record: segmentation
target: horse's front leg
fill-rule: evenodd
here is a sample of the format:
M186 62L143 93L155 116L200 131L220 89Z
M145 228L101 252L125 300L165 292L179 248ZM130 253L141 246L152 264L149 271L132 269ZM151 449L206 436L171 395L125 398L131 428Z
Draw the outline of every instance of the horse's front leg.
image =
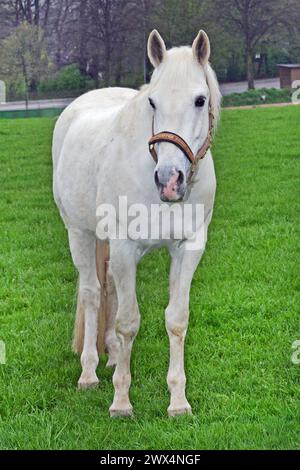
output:
M140 316L136 296L136 268L137 264L136 247L134 243L128 241L112 243L111 250L111 259L110 264L116 287L118 300L118 308L115 325L117 337L119 341L119 349L116 367L113 377L113 381L115 392L114 399L109 411L111 417L120 416L132 416L132 407L129 397L129 390L131 382L130 362L132 346L140 325Z
M190 287L193 275L202 255L203 251L187 251L184 245L180 245L182 247L170 250L172 258L170 277L170 297L169 304L166 310L166 328L168 333L170 344L170 360L167 381L171 397L170 405L168 409L169 416L175 416L187 413L191 414L191 407L186 398L185 391L186 379L184 367L184 342L188 326L189 312L189 299Z

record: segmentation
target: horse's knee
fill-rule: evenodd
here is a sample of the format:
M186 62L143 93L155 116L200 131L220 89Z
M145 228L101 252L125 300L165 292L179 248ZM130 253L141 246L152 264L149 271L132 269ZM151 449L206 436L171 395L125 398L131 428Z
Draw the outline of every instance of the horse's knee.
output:
M174 308L168 306L165 312L165 322L167 331L169 335L182 339L185 337L187 329L188 323L188 310L179 312Z
M128 341L132 341L134 339L138 332L140 324L140 315L138 311L137 311L135 315L133 316L122 315L121 318L118 314L117 316L115 328L116 330L116 334L118 338L122 337L128 340Z
M85 288L80 288L79 292L80 300L85 310L85 311L89 309L98 310L100 305L100 290L97 288L89 288L83 287Z

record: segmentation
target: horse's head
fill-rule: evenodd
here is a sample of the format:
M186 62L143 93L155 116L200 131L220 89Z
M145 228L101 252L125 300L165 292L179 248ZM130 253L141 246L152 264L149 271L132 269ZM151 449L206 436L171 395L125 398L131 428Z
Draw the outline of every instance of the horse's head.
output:
M150 61L155 68L148 91L149 105L152 109L153 117L153 133L161 138L155 145L154 154L157 160L154 177L161 199L165 201L177 201L182 199L186 192L191 171L191 161L188 157L188 153L183 153L185 142L194 155L204 143L208 135L209 129L209 103L215 115L218 111L220 100L220 94L215 76L208 62L210 55L210 45L208 37L204 31L200 31L193 43L192 48L188 47L173 48L167 51L165 44L158 32L154 30L149 36L148 45L148 53ZM172 133L175 134L175 145L171 145L168 137L172 139ZM162 140L165 135L167 141ZM165 131L167 134L158 134Z

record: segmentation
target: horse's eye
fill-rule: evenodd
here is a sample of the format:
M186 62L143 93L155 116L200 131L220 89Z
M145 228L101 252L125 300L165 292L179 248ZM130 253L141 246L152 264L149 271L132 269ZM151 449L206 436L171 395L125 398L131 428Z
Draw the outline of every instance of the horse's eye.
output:
M195 106L198 107L203 107L205 103L206 99L204 96L200 96L196 98L195 102Z
M150 98L149 97L149 102L152 108L155 110L156 108L154 101Z

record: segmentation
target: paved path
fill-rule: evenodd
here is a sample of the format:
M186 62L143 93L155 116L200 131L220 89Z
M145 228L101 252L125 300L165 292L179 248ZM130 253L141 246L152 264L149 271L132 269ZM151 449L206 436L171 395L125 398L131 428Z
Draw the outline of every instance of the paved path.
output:
M244 82L225 83L220 85L221 91L223 96L225 96L234 93L240 93L244 92L248 90L248 86L246 81L242 81ZM255 86L257 89L264 88L275 88L280 89L280 83L279 78L272 78L268 79L263 79L255 80Z
M67 99L38 100L29 102L29 109L63 108L69 105L75 98L69 98ZM221 84L220 86L223 97L224 96L237 92L239 93L247 91L247 82L237 82L233 83L229 83ZM279 78L273 78L271 79L264 79L256 80L255 83L256 88L280 88ZM0 112L3 111L26 110L25 101L19 101L17 102L9 102L5 104L0 104Z
M36 109L59 108L64 108L70 104L75 98L71 98L67 99L63 99L43 100L39 100L29 102L28 110L29 109L31 110ZM26 106L24 101L19 101L17 102L9 102L5 104L0 104L0 112L3 111L26 110Z

